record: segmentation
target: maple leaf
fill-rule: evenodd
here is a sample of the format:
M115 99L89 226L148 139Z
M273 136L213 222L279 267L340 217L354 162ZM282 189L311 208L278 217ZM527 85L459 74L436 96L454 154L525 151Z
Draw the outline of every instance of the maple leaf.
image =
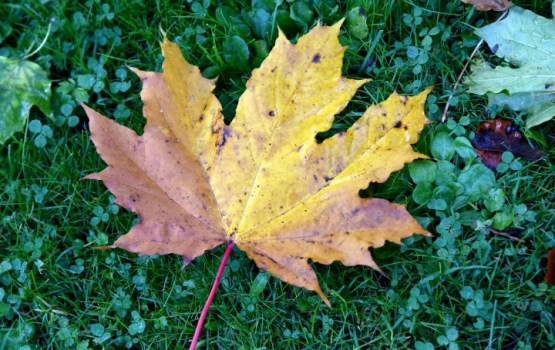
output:
M507 60L512 66L503 65L493 68L483 62L479 61L472 66L472 73L466 81L470 92L476 94L488 94L490 105L497 104L515 110L529 113L526 123L527 129L552 119L555 114L555 20L542 17L528 10L515 6L510 11L506 18L476 30L476 34L483 38L496 55ZM555 0L552 6L555 12Z
M361 199L357 192L372 182L384 182L390 174L415 159L425 157L411 148L426 122L423 107L429 89L414 97L392 95L384 102L370 107L351 129L317 144L315 136L331 127L335 115L342 111L359 87L367 81L350 79L340 76L344 49L337 39L341 22L331 27L318 25L294 45L280 32L274 48L259 69L255 69L239 101L235 118L229 127L224 124L220 103L212 93L216 81L203 78L198 68L185 61L177 45L165 39L161 47L164 56L163 73L134 70L143 82L142 97L147 122L142 136L85 107L90 120L91 138L108 168L86 178L102 180L116 198L117 203L137 213L142 220L111 246L143 254L180 254L186 263L208 250L226 242L236 244L260 267L289 283L315 291L330 305L308 260L328 265L337 260L346 265L366 265L378 269L367 248L382 246L386 240L398 243L412 233L429 235L410 215L404 206L381 199Z

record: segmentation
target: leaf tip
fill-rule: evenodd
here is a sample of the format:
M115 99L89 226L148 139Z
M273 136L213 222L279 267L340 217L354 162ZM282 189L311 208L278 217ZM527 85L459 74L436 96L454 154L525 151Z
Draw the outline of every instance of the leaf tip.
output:
M101 180L100 176L100 173L91 173L81 178L80 181L87 180Z
M320 287L317 287L314 291L318 294L325 304L330 308L332 308L331 304L329 300L325 294L321 289Z
M337 25L338 29L342 26L346 19L344 16L343 18L342 18L334 24L333 23L332 27L336 27Z
M79 105L83 108L89 120L89 123L95 119L96 115L96 111L95 111L84 103L80 101L79 100Z
M78 101L79 104L85 111L90 110L90 107L89 107L83 102L82 101Z
M135 74L139 79L143 80L146 76L148 72L143 71L137 68L131 66L127 66L127 68Z
M167 34L162 27L161 22L159 25L159 30L161 33L164 39L164 41L165 41L169 40L167 38Z
M192 261L192 259L184 255L182 255L183 260L182 264L182 268L184 268L188 266Z

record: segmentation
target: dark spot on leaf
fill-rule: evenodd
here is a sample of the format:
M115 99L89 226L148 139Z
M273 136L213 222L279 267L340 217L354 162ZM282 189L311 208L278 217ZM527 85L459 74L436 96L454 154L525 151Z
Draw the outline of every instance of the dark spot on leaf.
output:
M220 139L219 139L217 147L218 147L217 152L217 154L220 154L221 150L221 149L226 143L228 138L231 137L231 133L230 129L226 126L224 129Z
M404 130L408 130L408 126L404 125L403 128Z
M334 178L332 177L324 176L325 181L328 182L332 180Z
M313 56L312 61L314 63L319 63L321 58L320 54L318 53L317 53Z
M315 181L319 180L317 179L319 178L315 175L313 175L314 182Z
M394 125L395 128L400 128L402 126L402 122L401 121L397 121Z
M202 122L204 118L204 116L205 115L201 114L198 119L200 123L201 122Z
M351 211L351 215L354 216L358 214L360 212L360 208L355 208L355 209Z
M274 117L275 116L275 112L272 110L271 109L268 113L268 114L270 117Z
M212 134L214 134L214 135L220 132L220 127L215 126L217 125L212 125L211 130Z

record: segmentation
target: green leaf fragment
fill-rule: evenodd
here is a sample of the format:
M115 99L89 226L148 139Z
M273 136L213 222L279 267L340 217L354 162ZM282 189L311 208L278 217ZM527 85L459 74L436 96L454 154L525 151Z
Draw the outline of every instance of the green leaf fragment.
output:
M259 9L255 11L251 11L248 13L252 30L254 34L257 38L264 39L268 38L272 28L272 17L268 12L263 9Z
M454 144L454 140L448 133L444 132L439 132L436 136L432 141L431 146L431 152L434 157L438 159L445 160L449 161L453 156L455 152Z
M489 212L493 212L498 211L502 209L504 205L506 200L506 196L503 190L499 188L495 189L492 189L489 191L487 196L484 201L484 204L486 208Z
M308 27L312 22L314 15L310 5L304 2L300 1L301 2L296 2L291 6L290 11L290 16L295 22L304 27Z
M491 227L498 230L502 230L510 226L514 220L514 214L511 210L511 212L497 212L492 219L492 222Z
M260 272L252 283L249 294L252 296L257 296L262 293L266 286L269 280L270 275L266 272Z
M31 107L35 105L46 115L51 116L50 98L51 94L50 86L51 82L48 78L46 73L38 64L24 60L13 60L0 56L0 109L2 112L0 115L0 144L5 143L10 136L17 132L22 130L29 115Z
M459 136L454 141L453 145L458 155L467 162L468 162L476 157L476 153L473 146L472 145L469 140L465 137Z
M432 198L433 190L432 184L424 182L425 183L421 183L417 184L412 193L412 197L414 201L418 204L422 205L427 203Z
M432 183L435 181L437 174L437 167L436 163L430 160L420 160L408 164L408 168L409 172L411 178L415 184L426 183Z
M447 208L447 203L442 199L438 199L434 198L429 202L427 206L429 209L436 210L440 210L440 211L448 209Z
M355 38L360 39L366 39L369 33L368 26L366 22L367 21L367 17L366 13L362 7L355 7L347 14L346 21L346 28Z
M102 336L104 332L104 328L102 324L97 323L95 324L90 325L90 330L93 335L97 337L98 337Z
M230 37L224 42L223 49L223 56L227 64L228 64L235 70L242 72L250 70L248 62L250 53L248 47L246 43L240 36L235 35Z
M269 53L267 43L265 40L258 40L254 42L253 41L252 46L254 50L254 56L253 63L255 67L259 67L262 63L264 59L268 56Z
M495 177L493 172L482 164L476 164L464 169L459 176L458 182L465 187L464 193L469 197L469 201L474 201L479 199L488 193L489 190L495 186Z

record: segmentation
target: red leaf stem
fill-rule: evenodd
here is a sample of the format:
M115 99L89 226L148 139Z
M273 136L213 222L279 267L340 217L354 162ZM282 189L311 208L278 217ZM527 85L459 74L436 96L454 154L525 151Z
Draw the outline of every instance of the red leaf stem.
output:
M194 350L196 346L201 333L204 322L221 280L221 278L231 252L234 246L234 242L230 241L227 244L226 249L223 256L209 295L206 301L195 329L195 332L189 350Z

